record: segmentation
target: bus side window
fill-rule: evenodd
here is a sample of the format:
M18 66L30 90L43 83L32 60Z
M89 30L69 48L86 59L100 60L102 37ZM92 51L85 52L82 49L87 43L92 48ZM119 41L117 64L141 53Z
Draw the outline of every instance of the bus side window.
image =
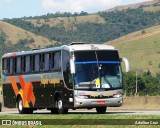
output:
M63 51L63 71L66 71L67 70L70 58L69 53L67 51Z
M13 58L10 58L10 67L9 65L10 69L8 70L10 70L10 74L13 74Z
M45 57L44 60L45 58L44 67L45 71L49 71L49 53L47 53L46 55L45 53Z
M3 60L2 64L3 62L3 66L2 69L3 67L3 72L4 74L8 74L9 73L8 70L8 60L10 59L7 58L3 59Z
M13 59L13 73L16 74L17 72L17 58L15 56Z
M40 71L44 71L44 56L45 58L44 54L41 54L40 57Z
M2 63L3 67L1 68L3 69L3 73L6 74L7 74L7 59L3 59L2 61L3 65Z
M10 59L8 57L7 62L7 74L10 74Z
M22 57L21 58L21 67L22 71L20 72L25 73L26 65L26 57L24 56Z
M54 70L60 70L61 68L61 52L56 52L54 55Z
M30 55L26 56L26 67L25 72L28 73L30 72L30 56L28 56Z
M40 55L38 54L36 55L35 56L35 72L39 72L40 70Z
M30 58L30 68L31 72L34 72L35 70L35 55L31 55Z
M53 70L54 68L54 53L49 53L49 64L50 70Z
M21 57L17 57L16 62L17 60L16 65L16 73L21 73Z

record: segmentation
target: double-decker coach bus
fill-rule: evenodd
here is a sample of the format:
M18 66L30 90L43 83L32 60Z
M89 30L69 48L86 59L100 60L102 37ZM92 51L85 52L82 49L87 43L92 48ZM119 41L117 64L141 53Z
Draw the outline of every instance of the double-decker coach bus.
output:
M123 101L122 94L122 73L120 59L117 50L113 47L108 45L90 44L77 43L73 43L69 45L65 45L57 47L47 48L38 50L24 51L4 54L2 58L2 82L3 104L6 107L11 108L15 108L17 107L20 114L27 113L33 113L34 110L41 109L46 109L51 111L51 113L55 113L59 114L68 113L68 109L88 108L86 109L96 108L97 113L105 113L107 107L116 107L121 106Z

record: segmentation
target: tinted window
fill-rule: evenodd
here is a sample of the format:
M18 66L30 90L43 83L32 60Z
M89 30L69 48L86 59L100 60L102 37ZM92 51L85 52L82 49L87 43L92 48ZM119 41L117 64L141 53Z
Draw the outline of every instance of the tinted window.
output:
M20 73L21 73L21 57L17 57L16 61L17 61L16 65L17 69L16 68L17 71L15 72Z
M14 68L13 63L13 58L10 58L10 74L14 73L13 72L13 66Z
M45 64L44 60L44 56L45 58L44 54L41 54L40 57L40 70L43 71L44 71L44 62Z
M9 74L9 70L10 72L9 68L10 64L9 58L5 58L4 60L3 58L3 73L5 74Z
M44 65L45 71L48 71L49 69L49 53L47 54L45 54L45 64Z
M61 67L61 56L60 52L56 52L54 55L54 68L55 70L59 70Z
M38 72L40 68L40 55L35 55L35 71Z
M70 57L69 52L65 51L63 51L63 71L66 71L68 65L66 64L69 64Z
M25 72L27 73L30 72L30 56L26 56L26 68Z
M13 73L16 74L17 72L17 59L15 58L13 58Z
M98 59L100 61L106 61L104 60L111 61L115 61L119 60L118 52L117 51L109 50L111 51L106 50L108 51L101 50L103 51L85 51L75 52L75 58L76 62L89 61L94 61Z

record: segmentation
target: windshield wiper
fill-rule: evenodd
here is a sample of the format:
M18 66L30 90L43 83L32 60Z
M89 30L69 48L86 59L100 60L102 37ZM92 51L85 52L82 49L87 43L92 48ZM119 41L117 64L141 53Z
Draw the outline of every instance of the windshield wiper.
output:
M105 81L109 84L110 88L113 88L112 84L111 84L106 76L103 77Z

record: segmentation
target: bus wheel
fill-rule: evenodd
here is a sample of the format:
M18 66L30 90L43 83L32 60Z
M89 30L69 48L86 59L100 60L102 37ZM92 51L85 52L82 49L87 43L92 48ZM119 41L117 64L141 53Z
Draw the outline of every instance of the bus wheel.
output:
M97 107L96 110L98 114L105 114L106 110L107 107Z
M59 97L58 96L57 103L58 114L67 114L68 113L68 109L65 109L63 103L62 99L63 98Z
M18 110L20 114L32 114L33 113L33 109L28 108L24 108L23 106L23 102L21 97L19 97L18 100L17 104Z
M58 109L56 108L52 108L51 111L52 114L58 114Z

